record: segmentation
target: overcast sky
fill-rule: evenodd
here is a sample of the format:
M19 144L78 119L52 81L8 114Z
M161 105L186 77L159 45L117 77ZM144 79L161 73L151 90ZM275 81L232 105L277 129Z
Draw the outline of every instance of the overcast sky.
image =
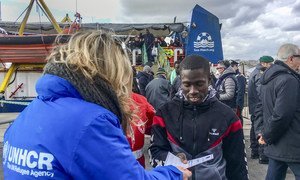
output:
M267 55L276 56L276 52L279 46L284 43L294 43L300 46L300 0L217 0L123 0L77 0L77 10L83 17L83 22L135 23L166 22L173 22L173 18L177 15L177 22L185 22L190 21L191 11L196 4L198 4L218 17L223 25L221 30L224 56L225 59L241 59L245 60L252 59L257 59L263 55ZM1 0L2 6L2 21L15 21L25 8L29 5L30 0ZM44 0L58 21L62 21L61 20L67 12L72 18L76 8L76 0ZM29 21L39 21L39 17L35 7ZM41 21L46 21L46 16L41 16Z

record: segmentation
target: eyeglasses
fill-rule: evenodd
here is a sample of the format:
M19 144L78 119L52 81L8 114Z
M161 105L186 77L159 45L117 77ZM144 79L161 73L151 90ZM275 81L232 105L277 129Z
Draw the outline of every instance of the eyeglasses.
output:
M293 57L300 57L300 55L293 55Z
M218 67L215 69L225 69L222 67Z

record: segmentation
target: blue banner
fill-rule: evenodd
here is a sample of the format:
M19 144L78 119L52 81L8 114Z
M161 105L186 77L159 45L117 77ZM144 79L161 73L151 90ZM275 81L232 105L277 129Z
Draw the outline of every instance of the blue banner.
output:
M193 10L188 35L188 41L186 47L186 55L196 54L204 57L213 63L217 63L219 60L223 60L223 55L221 37L220 33L221 27L219 23L219 19L214 15L198 5L196 5Z

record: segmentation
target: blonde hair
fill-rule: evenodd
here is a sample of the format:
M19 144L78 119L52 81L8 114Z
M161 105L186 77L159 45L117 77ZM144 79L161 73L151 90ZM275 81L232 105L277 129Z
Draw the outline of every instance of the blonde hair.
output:
M99 31L89 31L79 32L71 36L67 44L63 44L56 47L48 57L47 60L56 63L65 63L68 67L71 65L81 72L86 78L92 82L99 76L101 78L111 85L117 96L122 112L122 124L125 132L127 123L131 121L133 115L130 109L131 102L130 94L132 90L132 71L131 64L125 49L122 46L122 42L115 38L113 32Z

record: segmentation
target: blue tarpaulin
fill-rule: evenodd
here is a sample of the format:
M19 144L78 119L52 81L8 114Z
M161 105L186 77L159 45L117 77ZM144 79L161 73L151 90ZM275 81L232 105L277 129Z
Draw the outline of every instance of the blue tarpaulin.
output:
M221 37L220 33L221 27L219 23L219 18L214 15L198 5L196 5L193 10L191 19L191 23L189 27L189 31L188 40L186 48L186 55L196 54L204 57L213 63L218 63L216 62L223 59L223 55Z

